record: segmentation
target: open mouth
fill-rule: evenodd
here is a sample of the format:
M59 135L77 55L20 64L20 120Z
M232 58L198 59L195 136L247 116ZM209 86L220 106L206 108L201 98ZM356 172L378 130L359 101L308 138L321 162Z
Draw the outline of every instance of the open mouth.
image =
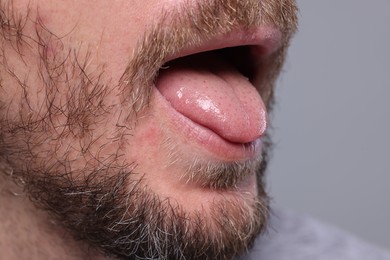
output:
M253 81L256 74L257 69L255 59L257 58L251 54L251 49L252 51L253 46L240 46L238 47L233 47L221 49L216 51L220 56L224 58L227 62L231 64L245 77L253 84L255 83Z
M263 82L267 67L263 65L268 58L279 46L279 42L272 37L249 37L249 41L242 40L242 37L235 37L239 40L223 43L220 38L216 43L206 44L197 50L190 50L181 55L166 62L159 72L156 83L157 89L175 111L179 113L184 130L191 138L200 139L202 144L211 142L213 146L222 147L221 143L228 143L230 148L234 145L244 148L251 146L260 139L265 132L267 124L267 112L260 94L262 86L259 82Z
M162 66L162 70L167 69L173 65L177 64L188 65L193 65L194 61L196 61L196 65L201 66L208 63L212 63L214 59L218 59L222 61L232 65L235 69L245 77L253 84L256 73L260 68L255 64L258 64L257 60L259 57L261 52L258 53L258 55L253 55L253 50L256 46L245 45L245 46L230 47L208 51L194 54L178 58L170 61L166 63Z

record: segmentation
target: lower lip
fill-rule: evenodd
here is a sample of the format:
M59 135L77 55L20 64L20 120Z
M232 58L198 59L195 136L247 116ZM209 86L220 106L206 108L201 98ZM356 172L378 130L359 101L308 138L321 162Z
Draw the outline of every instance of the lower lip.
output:
M167 123L171 131L172 129L174 133L179 135L178 139L183 138L185 143L193 144L197 148L207 152L213 157L218 160L227 161L240 161L254 158L260 154L261 146L261 138L260 138L253 142L244 144L240 143L233 143L224 139L213 131L194 122L177 111L171 105L160 93L157 88L153 88L152 96L154 99L159 116L166 119L165 125Z

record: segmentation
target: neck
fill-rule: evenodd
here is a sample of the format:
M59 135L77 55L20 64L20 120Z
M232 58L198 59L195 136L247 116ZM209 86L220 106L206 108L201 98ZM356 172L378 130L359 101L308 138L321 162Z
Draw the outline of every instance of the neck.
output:
M50 219L46 212L40 210L33 205L26 195L23 195L23 190L0 173L0 214L1 218L0 225L0 250L2 258L7 259L73 259L105 259L99 253L80 242L75 240L63 229Z

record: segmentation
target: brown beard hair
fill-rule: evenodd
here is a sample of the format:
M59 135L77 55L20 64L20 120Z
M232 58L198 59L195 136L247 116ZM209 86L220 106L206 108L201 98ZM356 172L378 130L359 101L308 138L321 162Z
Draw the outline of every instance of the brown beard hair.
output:
M211 0L195 6L189 2L176 10L167 10L163 18L148 30L135 51L136 55L131 60L118 85L113 87L102 81L103 67L92 71L87 69L89 55L80 56L77 50L68 49L61 44L61 39L47 29L37 17L36 22L36 38L27 37L23 30L28 21L28 16L20 16L12 10L12 5L1 4L0 23L1 76L7 74L22 91L21 103L16 116L11 113L9 103L1 98L0 139L1 171L7 174L16 182L22 185L26 193L37 206L46 210L60 224L69 229L77 239L81 239L113 256L134 259L229 259L248 250L258 233L264 229L268 211L268 199L265 192L263 180L268 156L266 152L271 143L266 138L262 159L256 170L258 185L258 197L245 204L240 200L229 199L214 202L210 220L206 220L201 211L190 213L186 212L172 200L159 198L143 181L142 173L137 172L137 163L124 162L122 149L131 134L133 125L128 122L148 108L152 86L160 68L168 57L189 46L196 46L202 41L217 34L224 34L239 26L249 28L261 24L274 24L282 30L284 37L284 46L278 53L266 80L273 83L280 70L288 42L296 27L296 8L293 1L230 0L226 1ZM27 52L35 49L39 51L40 59L37 63L45 86L45 101L39 110L35 109L28 95L28 86L22 76L18 75L7 62L7 55L18 54L23 64ZM116 120L117 130L111 137L111 141L118 144L116 152L103 159L96 154L90 154L99 138L92 135L93 126L109 115L113 105L104 101L110 95L113 88L120 88L121 98L120 102L121 111L131 111L135 113L125 113ZM42 151L42 144L53 140L70 139L78 143L77 150L70 147L63 150ZM267 106L271 108L273 87L269 85L259 90L267 101ZM75 168L74 149L79 151L86 162L82 169ZM49 42L61 46L61 52L52 57L46 52ZM224 185L233 186L228 180L221 180L222 173L215 178L219 188ZM221 232L210 234L210 230L220 230ZM65 96L66 102L58 102ZM58 89L67 89L65 94Z

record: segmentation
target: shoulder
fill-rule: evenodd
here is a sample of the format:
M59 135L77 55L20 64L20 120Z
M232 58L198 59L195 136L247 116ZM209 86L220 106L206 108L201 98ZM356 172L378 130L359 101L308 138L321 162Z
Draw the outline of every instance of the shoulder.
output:
M368 244L350 234L328 225L322 223L306 216L302 216L286 210L274 210L271 214L268 230L258 238L252 250L244 259L289 260L353 260L390 260L390 253L384 250Z

